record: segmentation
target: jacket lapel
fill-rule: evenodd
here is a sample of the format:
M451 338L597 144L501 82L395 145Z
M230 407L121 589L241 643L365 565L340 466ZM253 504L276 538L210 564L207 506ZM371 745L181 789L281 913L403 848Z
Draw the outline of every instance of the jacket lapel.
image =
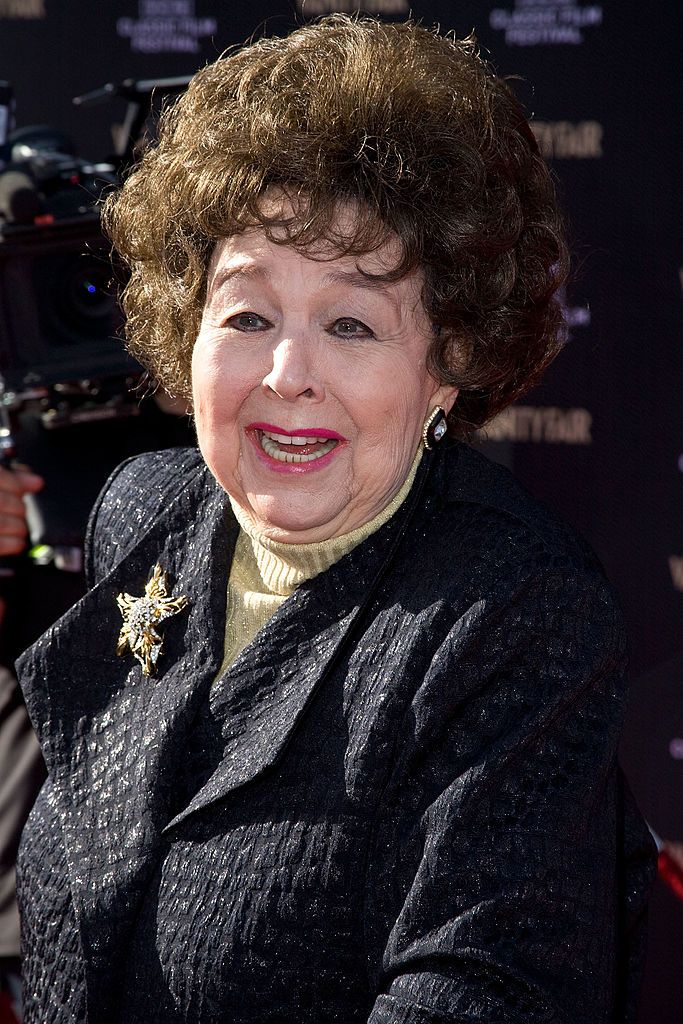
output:
M424 459L408 499L384 527L324 573L299 586L212 688L210 699L212 717L221 734L223 751L215 771L190 801L165 827L168 832L192 815L253 780L279 761L315 694L345 652L356 625L373 599L411 520L415 506L421 499L427 477L429 460Z

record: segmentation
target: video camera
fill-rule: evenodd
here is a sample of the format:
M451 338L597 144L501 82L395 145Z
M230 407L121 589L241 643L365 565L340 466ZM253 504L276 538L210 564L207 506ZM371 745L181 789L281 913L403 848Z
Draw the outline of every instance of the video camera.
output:
M171 440L168 424L158 427L161 414L154 403L140 403L143 369L126 353L121 340L123 321L116 290L125 278L112 260L111 245L102 232L99 210L103 195L118 184L136 158L155 89L161 96L184 89L189 77L107 85L76 101L83 105L121 96L129 105L113 157L98 163L79 158L67 136L43 125L12 131L12 91L7 83L0 82L0 463L19 458L47 480L43 492L26 499L32 562L78 573L81 563L81 548L88 512L108 473L124 458L138 451L184 442Z
M48 429L84 420L136 415L138 402L131 400L131 389L143 372L121 345L122 317L116 297L115 270L110 245L101 231L99 205L105 193L120 182L123 170L135 160L135 148L148 117L154 91L164 95L184 89L189 77L110 84L74 101L80 105L122 96L129 108L114 158L96 163L78 158L68 137L44 125L12 131L13 99L10 84L0 81L0 376L5 383L0 402L6 413L30 407Z

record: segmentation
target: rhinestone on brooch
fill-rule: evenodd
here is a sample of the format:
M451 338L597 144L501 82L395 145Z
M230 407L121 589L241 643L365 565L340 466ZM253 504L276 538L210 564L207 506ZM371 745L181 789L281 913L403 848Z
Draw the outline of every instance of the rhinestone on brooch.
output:
M169 597L166 575L158 562L153 568L151 577L145 586L145 595L136 598L126 593L119 594L116 599L123 618L123 625L119 634L117 645L117 653L120 657L129 651L140 662L144 674L148 676L154 674L162 648L163 640L156 628L162 621L179 612L188 604L188 599L183 595Z

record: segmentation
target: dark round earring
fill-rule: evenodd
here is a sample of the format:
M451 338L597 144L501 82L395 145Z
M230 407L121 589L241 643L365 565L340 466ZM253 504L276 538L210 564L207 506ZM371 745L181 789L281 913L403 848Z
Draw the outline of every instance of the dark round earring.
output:
M443 438L447 432L447 424L446 415L442 407L437 406L429 415L424 425L422 435L423 442L425 449L430 450L434 448Z

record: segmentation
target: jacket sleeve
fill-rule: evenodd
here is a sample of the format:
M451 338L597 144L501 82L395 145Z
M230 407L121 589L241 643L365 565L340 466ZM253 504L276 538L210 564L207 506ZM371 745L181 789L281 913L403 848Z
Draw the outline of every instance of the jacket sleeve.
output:
M609 589L600 576L558 571L510 584L494 596L477 602L457 621L418 688L397 745L393 773L381 801L367 877L366 924L370 949L377 950L376 999L368 1024L536 1024L606 1024L629 1019L627 1009L616 1010L627 982L620 951L627 943L629 924L621 908L625 900L620 844L621 817L616 750L624 697L624 642L620 617ZM651 869L650 847L639 829L637 846L642 865L640 893ZM638 920L643 901L631 905L631 919Z

